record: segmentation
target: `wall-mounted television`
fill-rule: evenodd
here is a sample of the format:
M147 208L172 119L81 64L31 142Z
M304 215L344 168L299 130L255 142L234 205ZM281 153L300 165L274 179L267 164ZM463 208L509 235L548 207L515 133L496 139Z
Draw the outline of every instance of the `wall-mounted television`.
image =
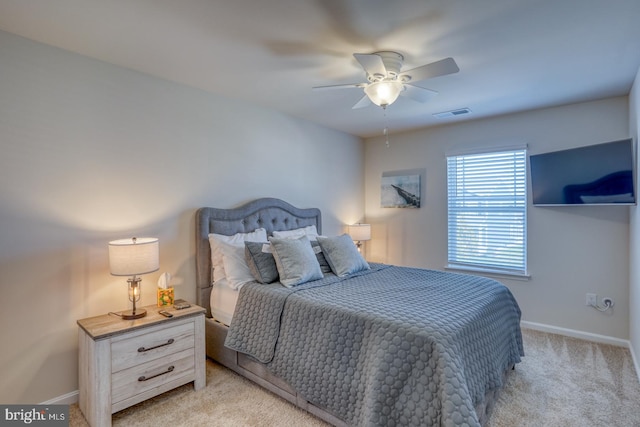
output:
M540 154L530 156L530 172L533 204L539 206L576 205L632 205L636 203L636 196L634 182L634 154L632 138L617 141Z

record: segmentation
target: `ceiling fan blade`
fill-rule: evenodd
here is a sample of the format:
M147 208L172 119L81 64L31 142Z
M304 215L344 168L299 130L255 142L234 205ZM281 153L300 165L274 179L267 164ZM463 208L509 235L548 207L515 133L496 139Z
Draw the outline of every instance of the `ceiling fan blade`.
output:
M365 70L367 74L373 76L378 75L384 78L387 74L387 71L382 59L382 57L376 54L361 54L357 53L353 55Z
M410 81L413 83L435 77L456 73L460 70L453 58L449 57L426 65L402 72L399 76L400 80L404 76L410 77Z
M421 103L425 103L434 97L439 93L432 90L419 87L408 84L404 84L404 90L400 94L401 96L405 96L414 100Z
M365 83L354 83L352 84L346 84L332 85L322 86L312 87L312 90L327 90L335 89L356 88L362 88L368 85Z
M367 95L366 95L358 101L352 108L353 109L358 109L367 107L372 104L372 103Z

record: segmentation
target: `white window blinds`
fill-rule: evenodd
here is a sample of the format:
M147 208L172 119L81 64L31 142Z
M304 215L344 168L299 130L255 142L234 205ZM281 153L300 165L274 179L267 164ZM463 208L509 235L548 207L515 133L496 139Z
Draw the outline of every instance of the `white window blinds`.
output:
M448 262L450 267L477 269L509 274L526 275L526 149L489 153L451 156L447 157L448 193Z

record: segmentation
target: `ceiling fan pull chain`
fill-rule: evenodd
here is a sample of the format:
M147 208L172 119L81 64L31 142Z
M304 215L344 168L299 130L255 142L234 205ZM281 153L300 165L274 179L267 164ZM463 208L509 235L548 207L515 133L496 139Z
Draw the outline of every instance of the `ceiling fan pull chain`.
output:
M383 108L384 112L384 123L385 125L383 130L383 134L386 138L386 143L385 141L386 148L389 148L390 144L389 141L388 122L386 112L386 108Z

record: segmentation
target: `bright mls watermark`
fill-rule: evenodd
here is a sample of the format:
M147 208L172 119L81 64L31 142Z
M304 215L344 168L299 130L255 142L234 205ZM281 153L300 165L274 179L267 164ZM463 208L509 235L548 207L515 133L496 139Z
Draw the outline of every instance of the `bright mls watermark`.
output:
M69 405L0 405L0 427L8 426L31 425L42 427L69 427Z

